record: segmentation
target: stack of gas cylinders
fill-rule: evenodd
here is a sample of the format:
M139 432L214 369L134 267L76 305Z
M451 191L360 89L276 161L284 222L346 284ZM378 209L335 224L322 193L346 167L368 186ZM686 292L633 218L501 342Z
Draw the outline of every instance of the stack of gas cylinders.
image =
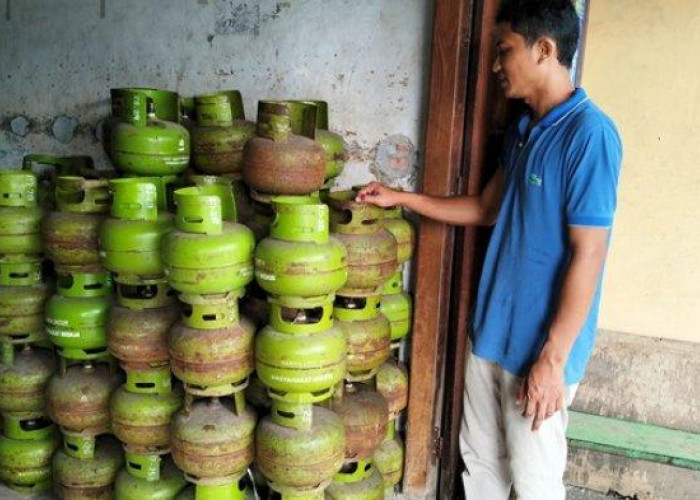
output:
M116 302L109 311L108 348L126 375L125 383L113 392L110 405L113 435L123 444L124 467L117 476L115 488L117 498L128 500L152 498L173 498L185 488L186 481L171 459L171 424L184 399L182 387L171 376L168 343L170 331L180 315L179 303L168 282L161 250L163 240L174 230L173 192L180 183L178 176L190 162L189 133L179 122L180 104L178 94L147 89L114 89L112 93L112 119L107 123L106 134L111 138L105 145L114 165L125 176L110 182L112 200L110 216L99 230L102 265L112 273L116 291Z
M24 171L0 170L0 409L3 425L0 440L0 479L17 491L34 493L52 488L64 499L171 500L242 500L255 498L372 500L392 497L403 473L403 444L398 436L409 390L402 346L411 326L411 300L403 289L402 269L413 253L413 230L398 212L355 202L356 190L331 191L347 157L342 137L328 130L328 107L323 101L259 101L257 122L246 121L240 92L227 91L182 98L169 91L134 88L111 90L112 116L104 122L103 143L118 175L106 175L83 157L27 156ZM38 175L27 170L37 163L50 167Z
M0 479L17 491L31 493L44 491L51 488L51 465L52 455L59 445L59 436L54 424L48 418L45 391L48 382L57 366L45 334L43 315L44 304L51 293L51 286L42 279L42 247L40 227L43 211L39 201L37 177L30 172L2 170L0 174L0 412L2 416L2 434L0 438Z

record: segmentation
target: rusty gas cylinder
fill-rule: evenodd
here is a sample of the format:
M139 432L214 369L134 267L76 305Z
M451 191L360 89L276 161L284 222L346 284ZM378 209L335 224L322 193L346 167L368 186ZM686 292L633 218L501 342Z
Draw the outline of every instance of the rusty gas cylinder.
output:
M202 172L210 174L240 173L242 166L243 147L248 140L255 136L255 123L245 120L244 108L240 92L233 90L195 96L194 102L196 115L196 121L191 129L191 138L193 162L196 168Z
M194 400L189 394L184 409L173 419L171 449L173 460L180 469L193 478L221 478L235 476L246 470L253 460L254 454L254 446L253 441L256 422L256 414L245 406L245 400L242 392L236 392L233 398L213 398Z
M99 272L99 228L109 210L110 200L108 180L93 179L89 180L81 177L59 177L56 182L56 200L58 211L51 212L42 221L41 229L47 257L51 259L56 266L71 266L74 272Z
M406 368L401 362L389 359L378 369L376 376L376 389L386 400L388 404L391 419L398 418L400 412L406 408L408 403L408 376Z
M11 343L22 343L45 339L46 335L44 328L44 307L46 300L51 296L52 287L47 284L39 284L32 286L0 286L0 338Z
M292 497L311 498L328 485L332 477L340 470L344 458L345 432L343 424L337 415L325 408L312 406L311 427L307 429L299 429L288 427L285 422L280 422L275 413L262 419L256 431L256 461L260 470L273 490Z
M186 316L174 325L170 333L169 350L173 374L184 383L188 392L203 396L221 396L231 394L247 379L254 367L254 345L255 325L245 317L239 317L236 299L222 302L222 307L226 308L227 323L217 328L201 328L207 325L199 321L197 317Z
M7 412L21 412L42 410L45 406L45 388L56 366L55 359L52 352L47 349L32 347L31 345L17 346L4 342L0 342L0 354L2 358L2 364L0 364L0 411Z
M396 422L390 422L387 428L387 434L384 440L373 454L372 461L381 474L384 482L386 494L388 495L392 493L395 486L399 484L403 476L404 446L402 439L396 433L395 426Z
M326 165L326 159L324 149L314 141L316 113L314 107L302 104L270 101L260 101L258 108L257 136L247 142L244 149L243 166L243 178L250 188L263 193L276 194L307 194L318 190L324 184ZM304 120L303 135L292 134L294 120Z
M178 319L180 312L179 304L172 304L165 307L142 309L132 309L113 304L109 314L108 329L108 347L111 354L121 362L122 366L144 370L158 366L167 365L169 361L168 342L169 333L172 326Z
M362 204L355 202L356 191L349 190L329 193L327 199L330 209L330 224L331 234L343 242L347 249L348 278L344 286L338 291L338 295L351 296L365 296L378 293L381 287L397 269L397 243L395 237L381 225L383 209L370 204Z
M117 388L120 382L120 378L116 372L116 367L110 361L102 362L98 360L92 362L85 362L69 366L53 376L49 382L46 392L47 409L51 419L59 425L63 431L75 435L77 441L82 441L78 435L87 439L109 432L111 428L109 404L112 391Z
M170 424L173 416L182 405L183 397L182 387L176 385L168 390L161 390L162 384L152 392L131 392L140 389L129 385L131 380L127 379L127 384L120 387L113 393L110 404L110 410L112 417L112 426L114 435L128 447L133 453L157 453L169 448L171 439Z
M403 290L403 277L401 271L395 273L383 287L381 299L381 311L390 320L391 330L392 349L398 349L405 338L409 333L411 328L413 306L411 296Z
M61 499L68 500L97 499L113 499L113 486L118 473L124 462L124 457L121 447L117 441L109 435L100 438L95 448L94 456L90 458L78 458L70 455L63 450L57 451L53 458L53 476L54 486Z
M346 434L345 463L371 459L370 458L385 436L389 417L388 404L382 395L376 392L367 390L358 390L352 385L346 385L345 392L342 398L333 398L331 405L331 409L338 414L345 428Z
M373 295L365 298L356 298L337 296L334 307L336 325L346 334L348 347L347 366L347 379L353 381L362 381L367 380L374 376L379 368L390 355L391 330L389 321L380 311L380 295Z
M394 207L384 210L383 217L381 221L382 225L393 235L397 242L397 259L399 266L408 261L412 257L415 243L415 231L412 225L404 218L400 207Z

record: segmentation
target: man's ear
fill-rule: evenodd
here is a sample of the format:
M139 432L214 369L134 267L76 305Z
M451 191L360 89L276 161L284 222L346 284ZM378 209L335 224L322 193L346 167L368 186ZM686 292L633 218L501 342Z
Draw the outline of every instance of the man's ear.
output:
M540 38L537 42L538 51L539 51L538 59L538 63L542 63L548 60L553 58L557 59L557 49L555 41L551 38L546 36Z

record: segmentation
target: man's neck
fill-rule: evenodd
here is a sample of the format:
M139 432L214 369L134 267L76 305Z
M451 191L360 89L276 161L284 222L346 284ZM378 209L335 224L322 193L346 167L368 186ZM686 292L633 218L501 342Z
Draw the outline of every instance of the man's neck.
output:
M558 74L556 77L547 82L530 97L525 101L532 111L534 120L538 121L546 115L550 110L569 99L575 91L575 89L569 77L568 72Z

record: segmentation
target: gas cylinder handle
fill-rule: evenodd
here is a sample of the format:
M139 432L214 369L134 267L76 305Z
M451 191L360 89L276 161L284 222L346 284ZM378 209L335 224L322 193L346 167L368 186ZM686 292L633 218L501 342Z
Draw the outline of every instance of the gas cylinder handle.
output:
M177 209L176 214L176 225L178 229L190 233L214 235L223 233L223 220L222 201L219 186L195 186L176 190L174 194Z
M316 130L329 130L329 122L328 103L322 100L306 99L306 100L297 101L305 104L309 104L315 106L316 112Z
M116 218L128 220L133 220L156 221L158 216L158 199L156 186L151 182L137 178L112 179L109 184L113 199L111 214Z
M15 352L14 345L12 344L3 337L0 341L0 359L2 363L8 366L12 366L14 364L15 356Z
M103 213L109 211L111 201L109 193L108 180L88 180L83 177L73 176L61 176L56 179L55 195L57 208L62 211L78 213Z
M32 170L33 165L61 166L66 162L60 157L51 155L41 154L31 154L29 155L25 155L23 159L22 170Z
M204 94L195 97L195 103L196 121L199 126L210 127L231 127L234 118L230 98L227 92L217 92L215 93Z
M291 129L294 134L307 137L315 140L317 115L317 107L313 102L293 101L286 101L287 110L287 114L290 118Z
M148 117L148 110L149 102L153 104L153 100L141 92L130 90L122 90L121 94L123 99L122 108L122 119L127 122L137 127L142 127L146 126Z
M235 120L245 120L245 112L241 92L237 90L225 91L229 98L230 105L232 118Z
M33 173L14 170L5 170L0 172L0 206L23 207L33 207L37 206L37 176Z
M314 195L308 196L276 196L271 198L272 204L275 211L275 216L270 227L270 237L291 241L308 241L322 244L329 241L329 214L327 205L321 203L318 197Z
M241 416L244 412L246 407L246 402L245 398L244 391L240 390L233 394L233 407L235 412L237 416Z
M287 101L259 101L258 107L257 136L266 137L276 142L285 142L293 134L307 137L311 139L315 139L316 113L315 106L306 103Z

